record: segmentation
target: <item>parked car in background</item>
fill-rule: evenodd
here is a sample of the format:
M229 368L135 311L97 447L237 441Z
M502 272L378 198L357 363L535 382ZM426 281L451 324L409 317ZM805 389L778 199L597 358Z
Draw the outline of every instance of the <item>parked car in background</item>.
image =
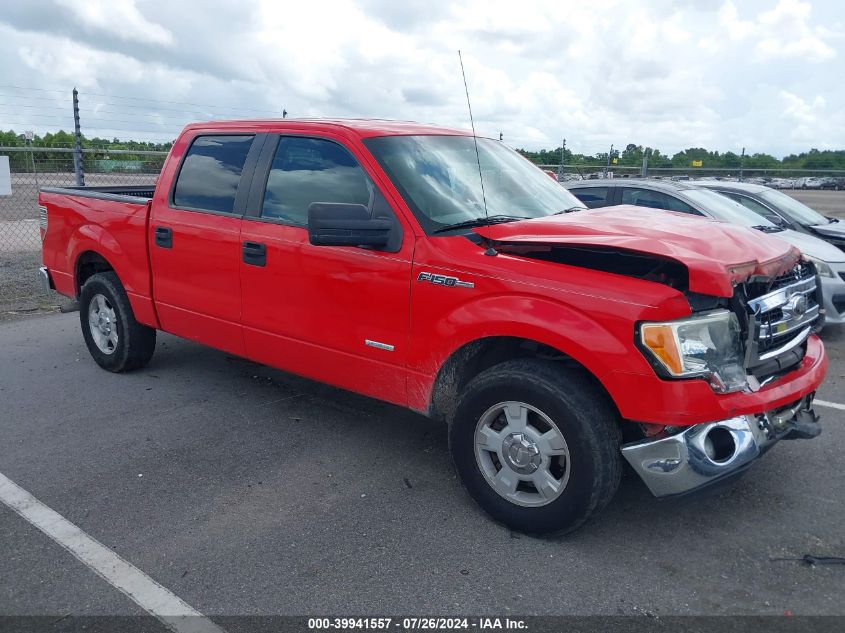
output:
M780 223L788 228L810 234L822 239L845 251L845 223L837 218L825 216L787 194L768 187L743 183L730 183L711 181L698 181L698 185L723 194L776 223Z
M766 214L753 211L742 204L703 186L703 181L689 183L645 180L621 182L606 180L599 183L568 183L564 185L589 208L594 208L624 204L661 209L704 216L753 228L765 233L772 234L797 247L807 259L813 261L819 272L826 319L827 324L845 324L845 253L831 244L808 233L787 228L780 216L770 211ZM724 188L737 187L768 189L758 185L719 182L711 186ZM772 191L780 196L789 197L784 194Z
M845 189L845 177L826 177L822 179L821 189L829 190L841 190Z
M796 180L794 184L794 188L799 189L818 189L822 188L822 184L823 180L817 177L803 177Z
M776 189L791 189L795 188L795 180L790 178L773 178L767 182L767 186Z

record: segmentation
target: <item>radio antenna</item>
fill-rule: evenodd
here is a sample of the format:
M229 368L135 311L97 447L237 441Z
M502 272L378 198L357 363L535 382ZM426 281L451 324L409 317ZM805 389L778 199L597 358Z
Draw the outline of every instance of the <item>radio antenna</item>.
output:
M480 158L478 149L477 138L474 126L474 122L471 107L466 78L460 49L458 52L459 58L466 95L469 114L472 130L476 156L481 188L482 198L485 215L485 219L489 219L489 216L486 203L486 197L484 187L482 171L480 163Z

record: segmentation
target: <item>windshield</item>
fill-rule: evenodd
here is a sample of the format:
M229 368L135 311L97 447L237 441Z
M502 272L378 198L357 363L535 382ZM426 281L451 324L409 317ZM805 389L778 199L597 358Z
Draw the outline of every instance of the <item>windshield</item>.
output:
M768 189L759 195L765 200L769 202L778 210L782 210L791 218L801 224L810 226L828 224L829 220L825 217L814 210L795 199L779 191Z
M782 228L740 204L721 194L705 189L688 189L683 191L684 196L688 198L713 217L720 220L748 227L765 227L772 230L782 230Z
M478 137L478 159L473 136L422 135L378 137L365 140L367 146L387 173L428 234L455 224L492 217L538 218L573 209L584 209L584 204L527 160L498 141ZM479 178L479 161L484 182Z

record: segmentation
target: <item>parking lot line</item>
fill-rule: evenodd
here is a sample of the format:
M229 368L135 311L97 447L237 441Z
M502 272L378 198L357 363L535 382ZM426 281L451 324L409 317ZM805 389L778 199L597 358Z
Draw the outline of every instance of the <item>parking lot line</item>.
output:
M0 501L67 550L85 565L152 615L159 619L165 626L176 633L225 633L223 629L194 609L174 594L56 512L42 503L28 492L0 473Z
M825 407L841 410L845 410L845 404L841 404L824 400L814 399L813 404Z

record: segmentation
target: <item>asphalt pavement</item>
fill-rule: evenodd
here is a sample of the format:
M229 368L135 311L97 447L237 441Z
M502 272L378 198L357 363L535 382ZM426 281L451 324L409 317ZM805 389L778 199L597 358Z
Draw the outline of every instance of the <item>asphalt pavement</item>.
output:
M845 218L845 193L840 191L828 190L784 190L785 193L795 198L819 212L825 215Z
M679 501L656 501L633 475L627 475L613 504L593 522L570 537L542 539L515 534L489 520L464 493L448 460L445 426L414 413L264 367L164 334L147 369L121 376L100 370L86 352L75 313L30 317L0 324L0 473L200 612L211 617L250 614L470 614L515 615L586 614L816 614L845 615L845 566L818 566L770 559L845 555L845 410L819 407L825 430L817 440L781 442L732 488L713 495ZM139 606L6 506L0 503L0 614L138 614ZM845 334L825 334L831 357L830 375L817 397L845 405Z

